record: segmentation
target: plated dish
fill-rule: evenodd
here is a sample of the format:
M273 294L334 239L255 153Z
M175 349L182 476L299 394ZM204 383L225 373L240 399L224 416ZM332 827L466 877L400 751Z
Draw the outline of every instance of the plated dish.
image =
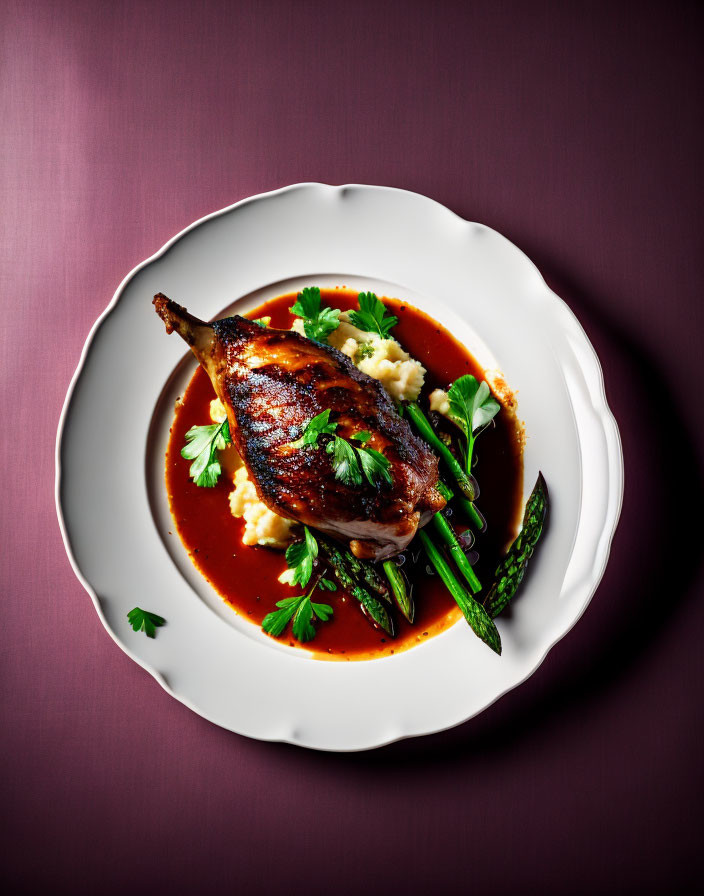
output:
M206 324L160 293L153 301L169 332L176 331L189 344L201 366L177 403L166 456L166 481L172 518L193 563L235 611L292 647L306 647L319 659L372 659L414 647L453 624L461 614L491 649L501 652L500 635L491 621L516 593L539 535L548 505L544 483L529 545L511 547L521 511L523 427L517 417L515 399L498 371L483 371L467 349L436 321L404 301L351 290L305 287L301 292L276 297L244 316Z
M466 222L424 196L384 188L306 184L245 201L193 225L127 278L92 332L68 394L57 440L57 507L69 557L113 639L173 695L206 718L243 735L330 750L367 749L403 737L437 731L467 719L526 678L583 612L603 572L622 497L622 463L618 432L605 401L599 362L578 323L521 252L492 230ZM158 292L177 299L202 321L249 315L261 304L317 286L322 292L345 285L351 299L361 291L400 300L435 321L471 353L479 371L500 370L517 397L527 436L523 456L523 491L515 505L519 517L541 469L550 485L551 522L509 617L495 622L502 646L500 657L461 619L407 650L354 662L320 662L311 650L267 633L228 604L191 561L172 520L163 470L176 399L184 396L198 363L175 337L167 339L150 303ZM153 639L133 630L135 605L166 621ZM313 450L329 461L326 438Z

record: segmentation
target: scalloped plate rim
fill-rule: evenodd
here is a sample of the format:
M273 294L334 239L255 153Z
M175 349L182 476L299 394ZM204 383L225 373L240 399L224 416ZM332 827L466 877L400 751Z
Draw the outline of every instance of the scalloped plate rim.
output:
M588 606L606 569L623 502L624 474L623 452L617 424L607 402L603 372L598 356L580 322L563 299L550 289L534 262L502 234L485 225L478 226L497 235L520 254L536 273L546 294L556 301L561 313L572 325L576 325L588 351L582 360L592 364L597 376L597 395L589 388L594 410L602 422L609 452L608 467L613 480L610 484L615 493L615 502L610 508L606 522L607 537L581 587L586 587L586 595L575 615L552 639L526 674L503 689L481 707L465 715L461 714L446 725L426 730L412 730L396 732L386 737L368 739L364 744L334 747L306 743L291 736L264 736L223 724L212 714L205 712L186 697L174 691L159 670L143 660L126 645L108 623L95 590L83 574L76 560L61 504L62 469L61 448L64 429L76 387L96 337L103 324L115 309L127 287L139 272L162 257L188 234L206 222L225 216L246 205L303 189L333 190L342 193L351 190L367 190L403 194L431 203L451 215L461 224L474 224L436 200L417 192L394 187L351 183L339 185L332 185L309 181L294 184L246 197L194 221L172 237L157 251L134 267L121 281L108 305L92 325L81 351L80 357L69 384L58 422L55 450L55 501L59 525L65 549L72 568L80 583L90 596L101 623L115 643L136 663L148 672L171 696L206 720L243 736L271 743L287 743L328 752L354 752L377 748L411 737L423 736L448 730L468 721L525 681L538 669L551 649L576 625Z

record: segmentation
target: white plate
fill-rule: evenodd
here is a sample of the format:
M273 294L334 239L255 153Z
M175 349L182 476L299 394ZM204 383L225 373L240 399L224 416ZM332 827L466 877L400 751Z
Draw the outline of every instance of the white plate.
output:
M56 495L59 520L70 561L113 639L172 695L215 724L247 736L328 750L360 750L458 725L527 678L584 611L604 571L622 500L623 462L617 426L607 406L598 358L578 322L523 253L495 231L463 219L422 195L383 187L301 184L248 199L193 224L123 280L110 305L91 331L67 396L58 431ZM167 338L150 302L159 290L207 320L235 307L242 312L263 300L306 285L362 287L406 299L448 326L487 367L498 363L519 398L519 414L526 424L525 485L528 492L541 468L551 493L550 524L510 619L498 619L504 654L498 658L460 621L448 631L398 655L365 662L325 662L276 643L228 609L193 568L171 527L163 481L163 457L173 401L194 368L177 337ZM125 614L137 604L168 619L153 641L131 630Z

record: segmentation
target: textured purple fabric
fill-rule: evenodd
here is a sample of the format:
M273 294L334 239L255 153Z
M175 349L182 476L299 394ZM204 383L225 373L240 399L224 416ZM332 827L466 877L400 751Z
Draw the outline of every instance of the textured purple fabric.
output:
M63 2L7 0L0 5L2 125L0 264L3 350L0 366L3 476L2 527L2 879L13 891L81 894L156 893L669 893L690 891L702 822L702 578L700 536L683 522L686 511L701 516L702 428L702 75L700 3L395 2ZM506 234L531 256L581 319L603 362L609 400L620 424L626 459L626 500L608 571L587 613L530 680L477 718L453 731L360 755L329 755L249 741L212 726L171 698L111 642L65 557L53 505L54 439L64 395L90 327L129 270L193 220L251 194L304 180L385 184L417 190Z

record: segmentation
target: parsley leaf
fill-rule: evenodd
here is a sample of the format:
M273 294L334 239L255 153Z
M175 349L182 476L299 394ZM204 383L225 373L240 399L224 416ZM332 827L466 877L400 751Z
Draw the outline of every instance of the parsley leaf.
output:
M336 479L349 486L358 486L362 484L364 475L370 485L375 486L382 480L391 485L393 481L389 471L391 464L385 456L374 449L364 447L356 448L344 439L336 436L333 441L329 443L326 449L328 453L333 455L332 464ZM371 438L371 434L365 431L355 434L351 438L364 442Z
M358 297L360 311L350 311L349 316L350 320L355 326L364 331L377 333L383 338L388 338L391 328L398 323L398 317L391 315L386 316L386 307L373 292L361 292Z
M312 640L317 633L313 621L314 616L322 622L328 621L333 616L333 610L331 606L312 602L309 593L297 596L280 600L276 605L279 609L266 615L262 622L263 630L275 637L279 637L285 630L289 622L293 619L292 633L295 638L302 643Z
M321 307L321 300L320 289L317 287L307 287L297 294L297 302L288 310L292 313L303 318L315 318L319 312Z
M155 638L156 628L164 625L166 620L159 615L143 610L137 606L127 613L127 617L130 624L135 632L144 631L148 638Z
M380 480L384 480L387 484L392 485L393 481L389 470L391 465L388 459L384 455L372 448L360 448L358 454L363 473L370 484L374 486Z
M280 608L278 611L273 611L265 616L262 622L262 627L264 631L278 638L282 634L291 618L298 608L301 601L307 595L301 595L295 597L287 598L277 602L276 606Z
M313 613L311 605L310 597L306 595L299 605L298 609L293 618L293 624L292 629L294 637L301 642L306 642L312 640L315 636L316 632L312 622Z
M286 562L289 568L279 576L279 581L285 585L307 585L313 573L313 566L318 555L318 542L308 527L304 525L303 530L305 536L302 541L297 541L286 548ZM320 575L315 587L325 591L337 591L336 584Z
M448 394L451 414L464 430L466 435L477 432L490 422L500 409L499 403L492 398L488 384L483 380L480 384L475 377L470 375L464 375L457 379L450 388Z
M500 405L492 396L488 385L484 380L480 383L473 375L465 375L460 377L453 383L448 392L448 396L451 416L464 432L467 440L467 446L465 454L465 462L467 473L471 474L472 457L475 438L491 421L500 410Z
M361 361L374 355L375 349L371 342L362 342L359 346L354 355L354 362L357 366Z
M304 587L309 583L313 569L313 563L318 555L318 544L308 527L304 525L304 539L293 543L287 548L285 556L289 569L282 579L287 583L293 585L299 584Z
M323 434L334 436L325 446L326 452L332 456L332 466L336 479L350 486L361 486L365 477L372 486L382 480L392 485L392 478L389 472L391 464L381 453L371 448L363 447L372 437L371 431L363 430L353 434L350 439L360 445L354 445L349 441L334 434L338 424L329 422L330 410L327 409L311 419L305 428L301 437L290 445L294 448L302 448L308 446L317 446L319 436ZM293 575L285 574L281 581L293 582Z
M325 604L315 603L311 601L311 606L316 616L323 622L329 621L333 614L333 610L329 605Z
M335 436L333 440L328 444L326 449L327 453L332 455L332 465L336 479L350 486L358 486L362 484L362 476L354 448L345 439Z
M339 309L333 309L325 306L320 312L315 320L308 321L304 321L304 330L308 338L321 342L326 343L329 334L339 327Z
M188 443L181 451L182 458L193 460L188 473L198 486L209 487L215 486L221 473L221 466L216 455L216 451L224 449L231 441L228 422L225 418L222 422L204 426L195 426L188 430L185 437Z
M305 287L297 296L297 302L288 310L304 320L304 332L308 338L325 343L329 334L338 328L340 310L327 307L321 307L321 296L319 287Z
M306 426L300 438L289 445L294 448L299 448L312 445L317 445L319 435L324 434L333 434L338 425L334 423L329 423L330 409L327 409L311 419Z
M324 577L322 577L318 580L317 587L323 590L334 591L338 590L336 584L332 581Z

